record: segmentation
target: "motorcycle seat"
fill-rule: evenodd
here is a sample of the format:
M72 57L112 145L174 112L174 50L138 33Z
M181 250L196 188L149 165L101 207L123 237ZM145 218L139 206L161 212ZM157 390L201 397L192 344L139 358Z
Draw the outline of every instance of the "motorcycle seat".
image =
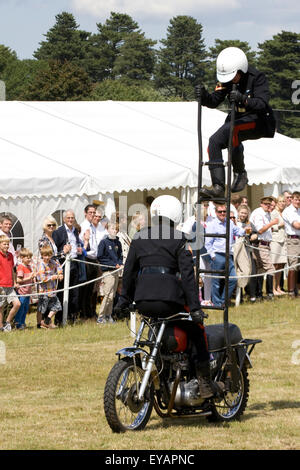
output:
M223 323L219 324L215 324L206 326L205 327L208 343L208 347L209 351L214 351L226 347L226 344L224 330L224 324ZM232 345L238 344L242 339L242 335L240 330L238 326L234 324L229 323L229 334L230 340Z

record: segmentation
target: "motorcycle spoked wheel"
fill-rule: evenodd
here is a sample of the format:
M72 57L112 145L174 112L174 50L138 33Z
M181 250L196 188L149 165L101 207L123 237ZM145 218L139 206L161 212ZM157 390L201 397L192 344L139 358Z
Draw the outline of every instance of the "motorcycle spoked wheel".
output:
M136 376L140 385L144 374L143 369L138 365L134 366L133 359L122 359L115 364L111 370L107 379L104 392L104 410L107 421L113 432L119 433L129 430L140 430L144 429L149 420L152 411L154 399L154 388L152 383L145 391L144 398L141 402L137 399L136 381Z
M248 373L246 367L243 367L240 372L239 383L239 388L236 393L226 392L222 398L214 399L213 398L211 408L212 414L206 418L211 422L227 422L237 420L241 417L245 410L247 405L249 394L249 388L250 386L248 377Z

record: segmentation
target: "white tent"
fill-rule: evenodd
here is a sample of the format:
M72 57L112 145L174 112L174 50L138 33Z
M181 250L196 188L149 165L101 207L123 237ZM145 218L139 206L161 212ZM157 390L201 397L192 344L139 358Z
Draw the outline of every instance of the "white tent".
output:
M83 220L83 207L94 198L112 201L112 194L130 191L173 188L195 188L197 184L198 158L197 123L197 103L135 102L107 102L0 102L0 144L2 165L0 175L0 212L10 212L17 216L23 226L26 245L34 249L41 232L42 221L48 214L60 209L74 208L79 223ZM300 143L276 133L275 139L262 139L245 143L246 165L249 177L249 184L300 184L300 167L298 162ZM204 108L202 114L203 149L205 160L209 136L224 122L225 114L220 111ZM202 184L210 184L209 172L205 167Z

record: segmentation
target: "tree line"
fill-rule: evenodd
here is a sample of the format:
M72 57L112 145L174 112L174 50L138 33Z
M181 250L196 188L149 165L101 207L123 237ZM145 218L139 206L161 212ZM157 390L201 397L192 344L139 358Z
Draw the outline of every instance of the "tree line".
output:
M279 132L292 137L299 137L300 105L292 101L293 84L299 77L300 63L300 34L284 30L264 42L258 44L258 51L253 51L247 41L215 39L214 47L205 48L202 25L193 17L182 15L176 16L169 20L166 37L158 42L145 37L137 22L130 15L112 12L104 23L97 23L97 33L91 33L80 29L73 15L67 12L63 12L55 16L56 21L46 34L33 55L34 59L19 60L16 53L4 45L0 45L0 79L6 83L6 100L40 101L75 100L178 101L194 100L194 86L202 82L211 92L214 88L216 79L215 60L220 51L226 47L233 46L241 48L246 54L250 63L264 72L269 80L271 96L271 105L275 108Z

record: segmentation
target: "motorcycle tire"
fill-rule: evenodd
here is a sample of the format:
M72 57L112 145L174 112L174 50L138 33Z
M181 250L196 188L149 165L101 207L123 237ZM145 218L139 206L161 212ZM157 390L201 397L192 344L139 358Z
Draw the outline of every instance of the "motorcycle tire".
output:
M246 409L249 395L250 384L249 382L247 369L244 365L240 372L239 387L238 393L225 392L224 397L220 398L216 398L212 400L211 410L212 414L206 418L211 422L228 422L238 420L242 415Z
M137 373L140 385L144 374L143 368L137 364L134 365L133 359L122 359L114 365L110 372L105 385L104 396L104 410L107 421L113 432L119 433L131 430L135 431L144 429L149 420L152 411L154 400L154 388L152 383L145 391L143 401L138 401L137 396L136 383L135 378Z

